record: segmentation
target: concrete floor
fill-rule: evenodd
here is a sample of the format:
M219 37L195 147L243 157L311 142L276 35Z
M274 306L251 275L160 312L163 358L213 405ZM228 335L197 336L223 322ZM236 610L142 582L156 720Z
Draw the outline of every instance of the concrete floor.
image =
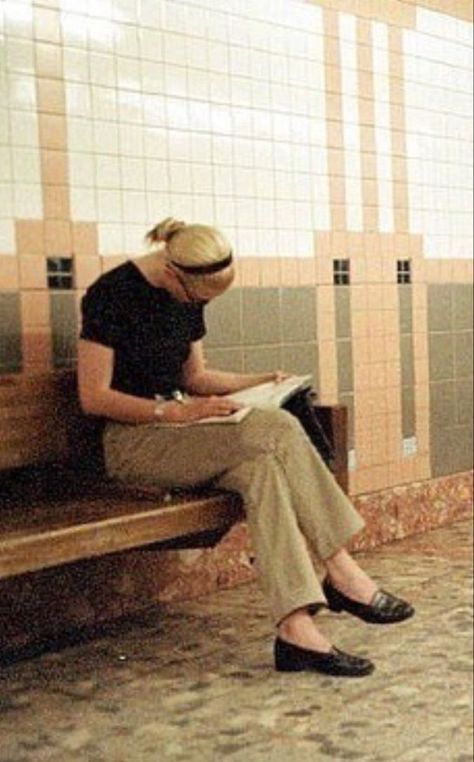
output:
M2 669L0 676L0 762L221 762L313 762L359 760L366 762L473 762L472 723L472 625L471 522L464 522L386 547L358 558L380 583L415 602L418 616L409 622L386 628L366 625L346 615L319 614L321 628L343 649L371 656L378 668L373 676L359 680L334 679L318 675L279 675L272 670L272 631L259 590L253 585L218 594L205 600L157 609L99 640Z

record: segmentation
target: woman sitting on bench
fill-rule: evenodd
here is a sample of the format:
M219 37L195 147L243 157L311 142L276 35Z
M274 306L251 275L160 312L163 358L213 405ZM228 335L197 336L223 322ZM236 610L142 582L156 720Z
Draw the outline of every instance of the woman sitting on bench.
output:
M284 410L254 410L237 425L200 424L195 426L182 426L210 416L227 416L236 410L236 404L223 396L265 381L279 379L283 374L248 375L209 370L205 364L201 342L205 334L204 307L209 300L223 293L234 280L232 247L219 231L202 225L187 225L169 218L147 233L152 252L103 274L88 290L82 302L83 321L79 351L79 382L81 403L85 412L105 419L104 452L108 474L123 481L172 486L190 486L210 482L218 487L240 493L244 503L261 580L276 626L275 667L282 671L315 671L333 675L360 676L369 674L375 667L370 660L347 654L334 647L316 627L313 616L322 605L334 611L345 610L366 621L383 624L403 621L415 613L408 603L378 588L344 548L350 538L363 527L363 522L309 440L298 420ZM326 578L320 584L309 550L326 566ZM184 405L178 390L192 395Z

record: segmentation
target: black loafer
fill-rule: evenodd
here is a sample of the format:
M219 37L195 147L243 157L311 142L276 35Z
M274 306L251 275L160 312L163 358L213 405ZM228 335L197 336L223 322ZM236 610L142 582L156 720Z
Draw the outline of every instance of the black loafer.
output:
M305 649L278 638L275 641L274 653L275 659L275 669L280 672L299 672L306 671L317 672L332 676L345 677L362 677L371 674L375 669L374 665L370 660L345 653L334 647L328 652L322 652Z
M413 616L415 612L414 608L407 602L383 590L377 591L369 604L364 604L351 599L335 588L327 577L323 582L323 588L330 610L336 612L346 611L368 623L383 624L390 624L403 621Z

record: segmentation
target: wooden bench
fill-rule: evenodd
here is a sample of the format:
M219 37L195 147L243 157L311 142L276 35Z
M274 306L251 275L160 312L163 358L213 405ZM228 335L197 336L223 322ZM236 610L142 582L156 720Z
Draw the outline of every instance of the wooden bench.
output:
M35 376L0 376L0 579L35 571L66 563L145 546L153 548L174 548L212 546L243 516L241 501L238 495L221 491L174 491L167 493L122 486L107 479L102 468L97 424L80 413L77 400L75 375L72 370ZM317 406L320 420L334 448L335 457L331 467L342 488L347 490L346 409L341 406Z

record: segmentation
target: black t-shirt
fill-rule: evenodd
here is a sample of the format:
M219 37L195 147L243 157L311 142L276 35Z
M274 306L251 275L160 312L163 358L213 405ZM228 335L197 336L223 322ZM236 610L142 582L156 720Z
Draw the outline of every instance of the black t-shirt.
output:
M189 355L191 343L200 340L206 332L202 305L178 302L167 290L152 286L133 262L127 262L105 274L90 286L82 300L82 323L81 338L101 344L114 349L114 365L112 389L144 398L152 398L156 394L166 395L182 386L182 368Z

